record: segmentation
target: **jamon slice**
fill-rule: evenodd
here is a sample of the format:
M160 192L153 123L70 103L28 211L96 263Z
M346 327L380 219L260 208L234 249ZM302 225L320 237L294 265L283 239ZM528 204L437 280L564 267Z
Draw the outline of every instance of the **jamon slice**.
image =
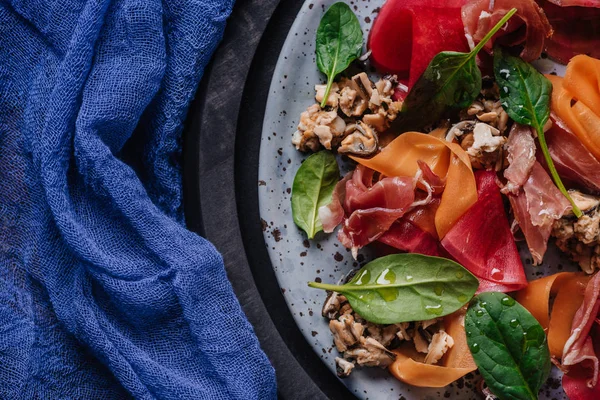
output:
M595 399L600 398L599 367L598 354L600 354L600 324L599 320L600 298L600 274L596 274L590 281L587 286L583 303L573 319L571 334L564 348L562 360L563 367L568 368L568 372L563 378L563 388L571 400Z
M503 193L518 193L519 189L525 184L530 174L536 160L535 156L536 150L535 142L532 135L530 127L516 123L514 123L509 135L507 145L509 166L504 172L504 176L507 180L507 185L502 189Z
M540 4L545 12L554 31L553 35L545 41L545 50L550 57L564 64L568 63L571 58L579 54L586 54L595 58L600 58L600 7L600 0L554 0L552 1L541 1Z
M462 17L466 33L477 43L513 8L517 8L517 13L509 21L505 27L499 31L485 47L490 52L494 44L501 44L507 46L523 45L523 49L520 55L525 61L532 61L539 58L544 47L545 39L551 35L553 29L543 11L534 0L474 0L466 3L462 10Z
M600 0L548 0L552 3L553 3L558 6L563 7L572 7L574 6L583 7L600 8Z
M530 175L523 186L516 195L509 195L509 197L515 218L524 235L533 258L534 264L540 264L547 249L547 244L554 222L562 217L570 208L570 203L555 186L548 174L539 163L535 162Z
M385 177L373 182L374 170L359 164L354 171L337 184L330 206L321 208L318 213L325 218L324 226L329 230L333 230L337 224L343 221L342 226L338 233L338 238L345 247L351 248L355 256L358 249L376 240L387 231L394 222L406 213L415 200L415 191L416 179L409 177Z
M463 215L442 240L442 246L451 256L479 278L484 278L486 287L493 287L497 285L500 290L509 291L521 289L527 285L522 263L510 228L499 189L496 183L496 176L494 172L488 171L479 171L474 174L477 182L479 200Z
M373 64L382 71L398 74L401 79L408 79L408 88L418 79L434 56L441 51L469 51L462 24L460 11L464 0L452 0L441 2L433 0L388 0L382 8L372 27L368 42Z
M600 163L589 151L570 130L563 121L559 119L553 114L550 115L554 126L546 133L546 139L551 157L559 174L564 181L568 181L593 192L600 192ZM542 165L546 166L542 153L538 149L537 159Z

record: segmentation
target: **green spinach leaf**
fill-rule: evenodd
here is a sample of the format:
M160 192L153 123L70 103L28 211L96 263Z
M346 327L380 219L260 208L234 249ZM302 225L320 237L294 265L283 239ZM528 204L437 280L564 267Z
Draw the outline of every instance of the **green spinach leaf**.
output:
M467 342L479 370L490 390L501 400L511 399L534 400L538 398L537 393L547 378L551 368L550 356L545 332L535 318L523 307L512 298L505 294L497 292L487 292L476 296L470 303L465 319Z
M293 183L291 203L294 222L307 233L309 239L312 239L316 233L322 230L322 224L318 216L318 209L322 206L327 205L331 200L333 191L339 179L340 174L337 162L335 156L329 151L323 150L308 157L302 164L296 173Z
M339 292L346 296L354 310L365 319L373 323L388 324L411 321L427 320L449 314L459 309L471 299L478 287L479 283L476 277L463 267L455 262L447 259L416 254L395 254L379 258L365 265L346 285L334 285L312 282L308 283L310 287Z
M401 132L412 130L419 130L438 121L447 109L462 109L470 106L479 94L482 88L482 80L481 73L476 63L476 56L479 52L492 37L514 14L518 10L514 8L506 14L471 52L467 53L445 51L436 55L413 87L404 101L402 110L393 127Z
M326 102L329 95L330 89L336 75L344 71L349 65L353 61L361 55L363 39L363 34L357 17L347 4L340 2L336 2L330 7L323 16L318 27L316 37L316 57L317 65L320 71L327 75L327 86L321 107L325 107Z
M497 84L500 88L500 97L503 107L509 116L516 122L533 127L536 131L543 155L556 185L566 198L571 202L574 214L579 218L582 214L580 210L569 195L562 182L549 153L543 129L550 115L550 101L552 90L552 83L532 66L518 57L512 56L503 51L499 46L494 49L494 72Z

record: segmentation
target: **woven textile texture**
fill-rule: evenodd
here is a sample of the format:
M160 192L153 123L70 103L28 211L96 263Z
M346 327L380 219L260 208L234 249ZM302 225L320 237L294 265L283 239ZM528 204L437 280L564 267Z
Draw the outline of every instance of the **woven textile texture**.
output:
M276 397L274 373L232 291L220 256L209 242L186 230L182 224L180 152L182 124L202 72L221 37L233 0L0 0L0 399L270 399Z

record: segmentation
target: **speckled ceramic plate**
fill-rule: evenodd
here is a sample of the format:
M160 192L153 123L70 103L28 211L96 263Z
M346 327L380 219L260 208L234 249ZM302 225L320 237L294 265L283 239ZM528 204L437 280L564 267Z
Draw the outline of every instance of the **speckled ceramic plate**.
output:
M321 315L321 307L325 298L324 291L309 288L306 283L313 280L334 283L351 270L370 260L365 252L359 254L358 261L353 260L349 251L339 244L335 235L318 234L316 240L308 241L304 233L295 226L291 214L290 195L294 175L305 155L295 150L291 143L292 134L297 126L300 113L314 102L314 85L325 79L316 66L314 52L315 33L324 10L335 1L307 0L304 5L290 31L282 50L273 76L266 109L261 142L259 170L259 201L268 251L282 291L296 322L306 338L323 361L332 371L331 379L336 379L334 358L339 355L333 345L327 322ZM356 369L343 383L360 399L476 399L480 397L474 386L480 377L472 373L443 389L432 389L411 387L396 380L384 370L376 368ZM533 267L526 246L520 246L526 270L530 279L564 270L577 270L570 261L561 258L555 248L550 247L542 267ZM349 3L358 16L366 38L383 0L355 1ZM566 398L560 386L560 374L555 369L545 389L540 392L540 399L562 399ZM537 66L547 70L555 69L554 65L543 61Z

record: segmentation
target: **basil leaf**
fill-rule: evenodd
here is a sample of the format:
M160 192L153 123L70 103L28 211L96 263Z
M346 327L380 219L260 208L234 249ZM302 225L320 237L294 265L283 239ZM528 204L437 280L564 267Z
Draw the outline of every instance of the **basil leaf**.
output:
M331 152L323 150L308 157L302 164L296 173L293 183L291 200L293 218L296 225L305 231L310 239L314 237L316 233L322 230L322 224L318 216L318 209L322 206L327 205L331 200L333 191L339 179L339 168L335 157Z
M318 69L328 77L327 86L321 107L325 107L326 102L329 95L330 89L336 75L344 71L350 64L353 61L361 55L363 39L363 34L357 17L347 4L340 2L336 2L325 13L322 18L318 27L316 37L316 58Z
M548 377L551 367L551 361L545 332L536 319L522 306L506 294L495 292L487 292L476 296L470 303L465 319L467 342L479 370L490 390L501 400L510 399L535 400L542 385Z
M550 115L550 102L552 90L552 83L532 66L518 57L512 56L504 52L499 46L494 49L494 72L497 83L500 89L500 97L503 107L509 116L516 122L533 127L537 133L541 149L555 184L565 197L571 202L574 214L579 218L582 214L580 210L569 195L560 178L548 150L543 129Z
M458 263L447 259L416 254L394 254L379 258L367 264L345 285L333 285L313 282L309 282L310 287L339 292L345 295L356 312L368 321L381 324L390 324L411 321L427 320L449 314L459 309L473 296L479 285L478 279Z
M447 109L454 109L459 110L470 106L479 94L482 88L482 80L481 73L476 63L476 55L492 37L514 14L517 10L513 8L502 18L471 52L467 53L445 51L436 55L429 64L427 68L415 84L404 101L402 111L394 124L394 129L404 132L411 130L420 130L438 121L443 115Z

